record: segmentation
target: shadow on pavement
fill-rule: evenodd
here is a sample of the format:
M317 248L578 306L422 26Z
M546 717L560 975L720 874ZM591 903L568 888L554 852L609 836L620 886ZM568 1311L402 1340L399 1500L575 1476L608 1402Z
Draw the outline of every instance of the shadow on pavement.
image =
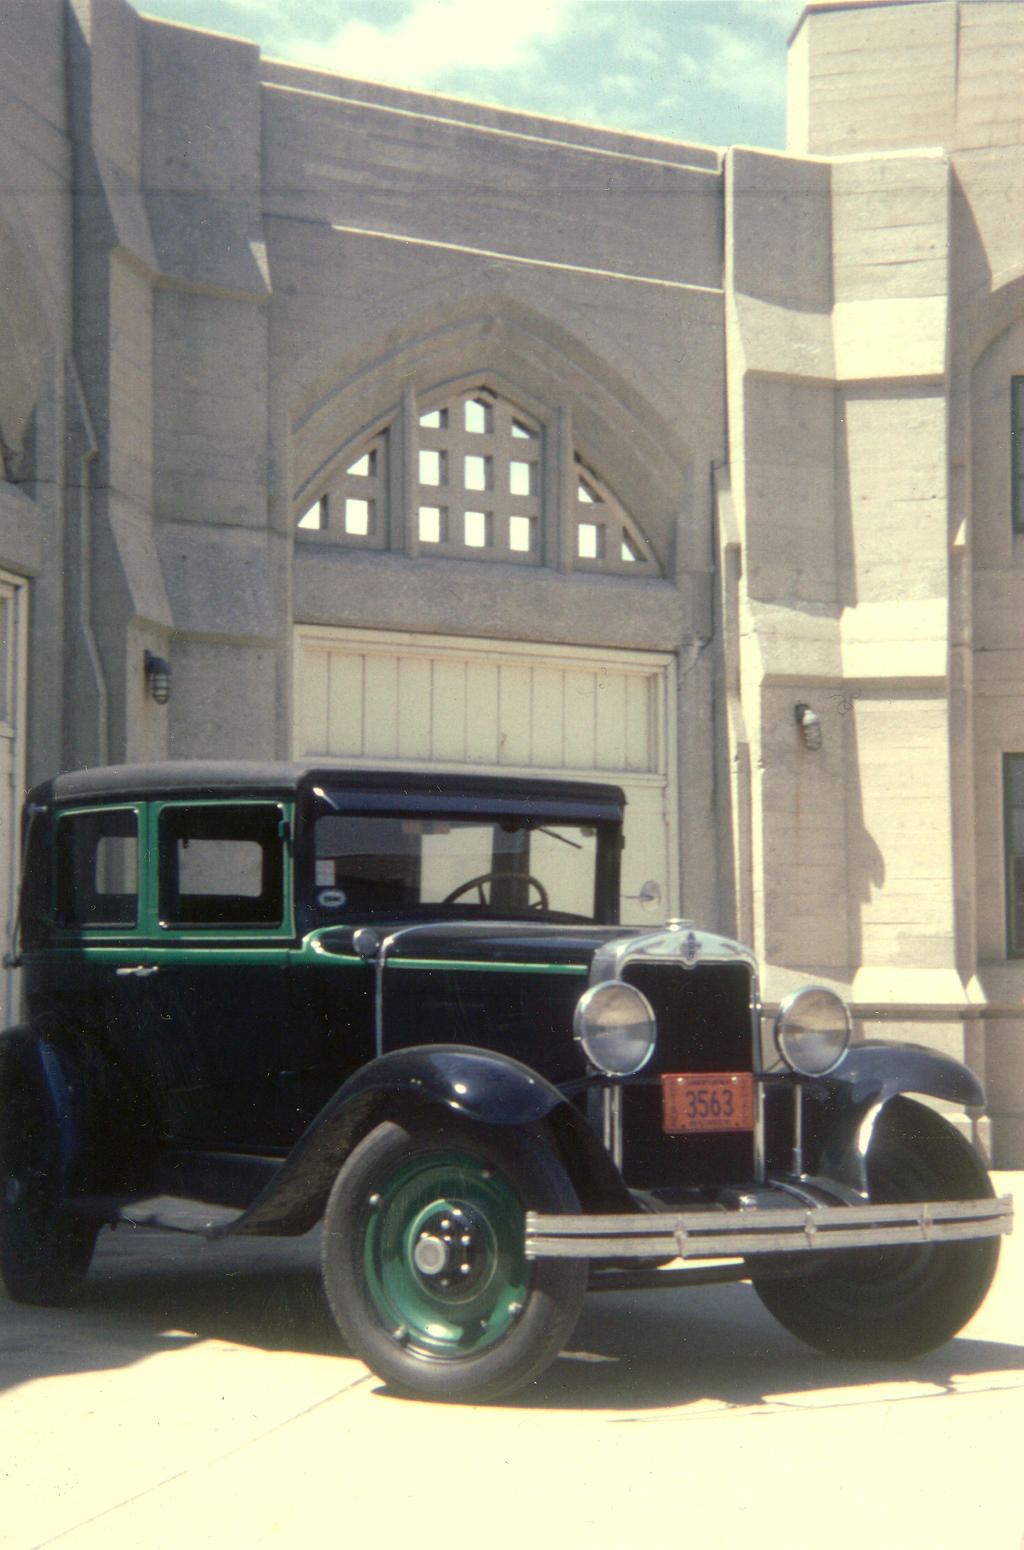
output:
M23 1306L0 1297L0 1391L36 1378L126 1366L178 1345L212 1340L240 1346L326 1356L346 1355L325 1301L319 1274L318 1244L313 1237L285 1242L264 1240L211 1245L192 1237L123 1229L114 1234L101 1234L94 1263L79 1300L70 1307L54 1309Z
M1024 1387L1024 1346L962 1337L927 1356L902 1363L869 1364L838 1361L810 1351L776 1325L748 1285L729 1285L660 1292L591 1294L567 1351L532 1387L504 1402L509 1407L643 1412L704 1402L728 1407L793 1406L858 1403L879 1383L941 1392L983 1387ZM80 1304L71 1309L47 1310L0 1303L0 1389L41 1377L121 1367L190 1342L215 1341L248 1348L343 1358L345 1350L328 1311L320 1280L317 1236L285 1241L232 1241L210 1246L197 1239L123 1230L103 1237ZM383 1387L371 1392L390 1399Z
M951 1392L990 1386L1024 1388L1024 1346L962 1336L926 1356L899 1362L856 1362L827 1357L807 1348L775 1323L747 1284L637 1295L607 1294L591 1296L566 1354L529 1390L512 1401L518 1406L560 1409L647 1411L705 1401L728 1407L836 1405L864 1402L877 1384L901 1385L908 1394L926 1389Z

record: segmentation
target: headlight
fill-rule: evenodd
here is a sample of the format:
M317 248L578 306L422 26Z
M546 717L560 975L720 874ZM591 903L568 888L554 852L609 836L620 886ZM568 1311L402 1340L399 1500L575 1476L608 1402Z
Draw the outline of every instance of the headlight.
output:
M824 987L807 987L794 993L781 1005L775 1019L774 1036L777 1049L785 1062L797 1073L812 1077L825 1075L836 1068L845 1054L851 1038L852 1026L849 1010L838 995Z
M574 1014L574 1033L592 1065L609 1076L629 1076L641 1070L653 1053L656 1041L656 1025L654 1013L645 996L637 988L618 980L610 980L592 987L579 999Z

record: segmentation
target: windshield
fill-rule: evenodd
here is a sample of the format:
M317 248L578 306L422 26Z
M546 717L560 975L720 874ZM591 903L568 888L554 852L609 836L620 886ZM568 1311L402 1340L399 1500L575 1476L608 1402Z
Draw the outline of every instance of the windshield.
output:
M315 827L315 902L320 914L338 920L375 914L402 912L428 906L449 906L463 914L481 912L499 915L552 911L590 920L594 918L597 865L597 829L593 826L511 819L424 818L401 815L333 814L319 818Z

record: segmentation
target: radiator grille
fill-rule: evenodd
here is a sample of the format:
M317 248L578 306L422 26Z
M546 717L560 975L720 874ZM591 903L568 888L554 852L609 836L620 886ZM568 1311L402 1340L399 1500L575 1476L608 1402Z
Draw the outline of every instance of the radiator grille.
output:
M751 971L744 963L702 964L688 970L681 965L640 961L627 964L622 977L643 992L656 1012L659 1045L642 1075L625 1085L623 1095L624 1144L623 1171L628 1185L645 1188L663 1188L675 1185L716 1185L750 1182L755 1168L752 1132L692 1135L665 1135L662 1126L660 1074L667 1072L746 1071L753 1070L752 995Z

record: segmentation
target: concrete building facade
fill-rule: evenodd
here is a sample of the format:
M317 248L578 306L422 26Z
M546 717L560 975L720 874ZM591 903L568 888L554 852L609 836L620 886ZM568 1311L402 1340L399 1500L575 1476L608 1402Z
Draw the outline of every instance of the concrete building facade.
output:
M392 89L263 60L256 45L144 18L122 0L0 0L0 615L3 909L11 916L18 793L57 768L167 756L312 757L379 764L597 775L622 783L630 799L622 915L640 921L681 913L750 941L762 958L769 1003L812 974L849 995L863 1031L920 1039L965 1058L987 1081L990 1103L977 1132L1002 1167L1024 1162L1024 511L1024 9L998 0L815 0L790 42L790 144L786 153L679 145ZM153 659L170 666L170 698L154 699Z

